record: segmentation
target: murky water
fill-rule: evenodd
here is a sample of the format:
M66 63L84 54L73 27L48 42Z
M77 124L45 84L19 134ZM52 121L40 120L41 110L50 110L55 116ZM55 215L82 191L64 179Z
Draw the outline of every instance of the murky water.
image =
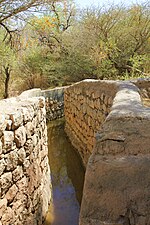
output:
M84 170L80 158L70 143L64 131L64 121L60 120L48 123L49 155L49 159L51 171L52 184L53 188L52 192L53 197L52 204L50 205L48 214L44 225L79 225L79 215L80 205L82 197L83 184L84 180Z

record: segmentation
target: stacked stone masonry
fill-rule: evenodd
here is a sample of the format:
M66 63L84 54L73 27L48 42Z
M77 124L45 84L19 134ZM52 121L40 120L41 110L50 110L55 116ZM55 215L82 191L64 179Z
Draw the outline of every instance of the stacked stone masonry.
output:
M93 148L95 144L95 134L100 128L102 124L105 120L110 111L113 101L113 99L117 89L116 88L113 81L102 82L98 81L94 81L88 80L90 81L85 81L71 86L65 90L65 115L66 123L65 130L69 137L70 137L71 141L76 148L80 153L84 166L86 166L88 159L92 152Z
M44 97L38 98L30 98L26 99L18 97L5 100L1 100L0 103L0 225L41 225L47 211L51 195L50 188L50 173L47 154L48 154L46 118L45 101Z
M61 88L56 88L47 90L35 89L28 90L22 93L21 96L30 97L37 96L35 97L43 96L45 98L46 106L46 117L47 121L55 120L56 119L60 118L64 116L64 90L67 88L65 87L59 87Z
M86 167L86 171L82 202L80 214L80 225L150 225L150 145L150 108L147 104L146 108L144 102L145 97L149 102L150 92L150 79L141 80L122 82L85 80L69 87L65 90L65 105L66 131L73 145L78 149Z
M47 135L46 120L51 120L59 118L65 114L66 124L66 131L71 141L81 156L83 163L86 168L86 172L80 216L80 225L150 225L150 128L150 79L140 79L138 80L124 82L116 81L104 81L86 80L70 86L43 91L36 89L25 91L18 97L0 101L0 225L42 225L42 221L46 214L51 197L51 188L50 171L48 161Z

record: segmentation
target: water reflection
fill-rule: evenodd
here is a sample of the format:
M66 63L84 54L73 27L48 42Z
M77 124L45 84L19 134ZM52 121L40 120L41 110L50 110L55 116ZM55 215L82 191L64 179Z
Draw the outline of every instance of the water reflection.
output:
M84 178L84 170L81 162L79 157L74 149L68 140L64 131L64 121L60 120L48 123L49 155L49 159L51 171L51 175L53 190L53 202L50 207L49 210L46 221L44 225L78 225L80 205L82 197L82 193Z

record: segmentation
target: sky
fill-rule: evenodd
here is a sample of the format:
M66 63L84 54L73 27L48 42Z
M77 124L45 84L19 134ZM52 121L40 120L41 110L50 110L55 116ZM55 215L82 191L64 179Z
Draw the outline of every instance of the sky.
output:
M92 5L95 6L99 6L97 5L101 6L105 4L105 5L109 3L109 4L112 3L117 4L122 2L124 5L130 5L132 3L139 2L137 3L144 2L144 0L136 0L138 1L134 0L75 0L75 3L82 8L88 7Z

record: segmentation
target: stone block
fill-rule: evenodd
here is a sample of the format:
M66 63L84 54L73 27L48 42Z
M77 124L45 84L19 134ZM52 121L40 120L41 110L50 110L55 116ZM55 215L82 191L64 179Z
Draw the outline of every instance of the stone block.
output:
M32 136L32 140L33 146L34 147L38 144L39 138L37 134L35 134Z
M14 184L8 191L5 196L5 197L8 201L9 203L12 202L16 195L18 191L18 189L16 185Z
M89 166L85 182L84 191L80 215L80 224L82 225L88 219L92 221L92 219L97 219L97 224L115 224L113 225L122 224L135 224L142 225L149 224L150 214L150 194L149 190L150 178L150 156L131 156L115 157L111 156L109 157L105 156L101 157L97 154L90 158ZM97 201L93 201L94 198Z
M0 200L0 220L1 218L4 214L7 208L7 199L5 198L1 199Z
M16 131L15 129L15 140L17 147L21 147L25 144L26 140L26 130L24 126L19 127Z
M2 141L0 139L0 155L1 155L3 151L2 146Z
M16 182L16 186L18 187L20 193L27 193L28 191L28 179L25 175L22 179Z
M26 153L24 148L20 148L18 151L18 162L19 164L23 164L23 162L24 162L26 157Z
M11 129L12 131L12 120L7 120L6 123L7 121L7 125L6 129L10 131Z
M2 194L6 193L11 186L12 184L12 173L11 172L7 172L3 174L0 178L0 186L2 189Z
M14 183L15 182L16 182L22 178L23 176L23 171L22 166L17 166L17 167L12 173Z
M17 150L15 150L11 151L11 152L6 154L5 156L6 166L6 170L9 171L13 170L17 167L18 161L18 157Z
M0 138L3 134L3 131L6 129L7 123L5 119L5 116L2 114L0 114Z
M12 121L12 128L13 130L17 128L23 124L23 116L21 112L21 111L18 110L18 112L17 110L14 114L10 114L10 118Z
M45 100L42 96L42 98L39 98L39 106L38 104L39 108L44 108L45 104Z
M4 134L2 139L3 143L3 149L4 153L6 153L11 150L12 150L12 149L14 145L14 132L12 131L4 131Z
M4 159L1 159L0 162L0 175L2 175L5 169L6 165L6 163Z
M21 109L23 117L23 122L25 123L31 121L32 121L32 120L34 116L34 112L33 107L29 106L31 105L27 105L21 108Z
M29 157L27 157L24 162L23 165L23 170L26 171L30 165L30 161Z
M7 208L1 219L2 224L4 225L13 224L15 219L14 215L14 211L9 207L7 207Z
M34 133L34 127L32 122L27 122L25 126L26 129L27 139L30 139L31 137Z

